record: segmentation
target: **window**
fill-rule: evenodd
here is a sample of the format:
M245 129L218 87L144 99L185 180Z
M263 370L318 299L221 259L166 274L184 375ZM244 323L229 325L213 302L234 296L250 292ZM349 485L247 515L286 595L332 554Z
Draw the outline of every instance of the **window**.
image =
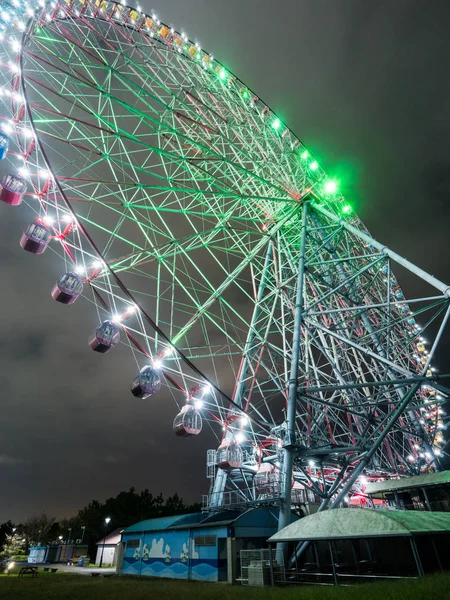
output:
M128 548L136 548L140 546L140 539L132 539L126 541L127 547Z
M202 536L197 536L194 538L195 546L199 547L200 546L216 546L216 542L217 536L213 535L206 535Z

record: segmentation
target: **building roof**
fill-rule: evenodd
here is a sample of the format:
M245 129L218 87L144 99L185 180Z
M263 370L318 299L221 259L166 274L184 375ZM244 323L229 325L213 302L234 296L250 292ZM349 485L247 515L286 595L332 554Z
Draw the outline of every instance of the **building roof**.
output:
M123 530L123 534L134 533L138 533L146 531L161 531L167 529L178 521L183 522L183 523L191 519L196 523L199 516L203 516L202 513L195 513L187 515L178 515L144 520L132 525L129 527Z
M123 528L118 528L109 534L104 538L103 538L96 543L98 545L117 545L121 540L121 535L123 531Z
M410 536L417 534L436 532L450 532L450 513L417 511L400 511L380 509L344 508L340 509L328 510L305 517L289 525L271 537L270 542L306 540L310 541L321 540L359 538L398 536Z
M392 491L397 491L425 486L426 487L446 483L450 483L450 470L431 473L427 473L411 477L387 480L380 482L372 482L367 484L366 493L372 495Z
M168 530L194 529L199 528L236 526L248 528L260 528L262 532L264 528L276 528L278 516L278 509L263 507L249 509L244 511L230 510L211 514L207 513L197 513L145 520L135 524L127 528L123 531L123 535L134 533ZM271 532L267 530L267 536ZM291 518L296 518L294 514Z
M218 527L230 525L236 521L239 517L243 515L243 511L236 511L230 510L217 513L207 514L209 513L198 513L199 519L195 522L182 522L178 521L169 528L171 529L189 529L203 527Z

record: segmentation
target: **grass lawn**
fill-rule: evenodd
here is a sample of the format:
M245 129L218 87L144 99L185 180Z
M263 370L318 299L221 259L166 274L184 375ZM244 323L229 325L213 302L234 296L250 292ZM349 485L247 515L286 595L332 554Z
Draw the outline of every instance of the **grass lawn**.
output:
M0 576L0 600L160 600L262 600L342 600L426 600L445 600L450 598L450 574L431 576L420 580L385 582L338 588L318 586L310 587L305 586L284 588L258 588L238 586L230 586L223 584L189 583L179 581L121 578L117 577L101 578L60 573L52 574L40 572L37 578L26 577L19 579L16 575Z

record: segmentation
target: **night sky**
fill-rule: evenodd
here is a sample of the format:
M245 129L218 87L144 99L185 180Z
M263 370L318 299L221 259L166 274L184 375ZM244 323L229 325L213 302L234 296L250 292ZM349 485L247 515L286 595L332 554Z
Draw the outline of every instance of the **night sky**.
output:
M448 231L450 223L450 38L448 27L450 12L447 0L394 0L373 2L345 0L224 0L162 0L152 5L140 2L147 13L154 9L161 20L187 32L249 86L290 126L339 185L374 237L444 281L450 282ZM18 244L22 229L30 218L28 211L4 206L0 206L1 223L0 258L1 289L0 336L0 385L1 407L0 444L0 522L9 518L17 521L42 510L57 518L71 515L94 498L101 500L131 486L167 495L177 492L187 501L197 501L207 490L205 451L216 443L208 434L185 440L172 435L172 421L177 409L172 402L134 400L128 388L135 368L124 346L105 356L95 354L87 347L87 337L97 324L95 309L84 300L69 308L54 302L49 293L63 266L54 256L34 257L23 251ZM448 331L436 366L449 371L450 336ZM411 278L399 278L409 296L419 291Z

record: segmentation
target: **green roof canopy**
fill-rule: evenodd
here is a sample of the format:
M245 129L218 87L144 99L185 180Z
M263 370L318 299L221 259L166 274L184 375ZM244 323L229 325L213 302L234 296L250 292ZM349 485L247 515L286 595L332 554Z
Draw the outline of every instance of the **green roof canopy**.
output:
M368 483L366 491L367 493L372 495L392 491L397 491L421 487L425 487L447 483L450 483L450 470L432 473L428 473L411 477L387 480L380 482Z
M378 510L355 508L328 510L305 517L289 525L271 537L269 542L306 540L310 541L319 540L377 537L396 536L408 536L433 532L450 533L450 513L441 512Z

